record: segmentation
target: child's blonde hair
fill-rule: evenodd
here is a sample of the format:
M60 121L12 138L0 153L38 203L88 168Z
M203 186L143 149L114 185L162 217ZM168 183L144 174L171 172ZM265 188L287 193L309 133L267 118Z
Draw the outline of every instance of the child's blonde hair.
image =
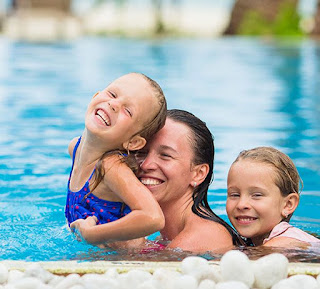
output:
M158 99L159 109L151 119L151 120L144 124L143 128L132 136L130 137L132 138L137 135L141 136L148 142L164 125L166 120L167 112L167 103L163 91L158 83L149 77L141 73L133 72L133 74L139 75L145 79L150 85L152 87L153 95ZM125 152L123 151L118 150L104 153L97 163L95 169L93 177L93 183L91 188L91 192L96 188L103 178L105 173L102 164L105 157L111 154L117 153L123 156L122 160L136 173L137 169L137 163L134 156L129 151Z
M257 147L252 149L248 150L241 151L237 158L233 163L242 160L251 160L257 162L264 163L272 166L275 170L275 178L274 182L279 189L283 197L287 196L292 193L300 194L303 187L303 183L301 178L296 167L290 157L278 150L272 147ZM289 221L292 215L291 213L284 221Z

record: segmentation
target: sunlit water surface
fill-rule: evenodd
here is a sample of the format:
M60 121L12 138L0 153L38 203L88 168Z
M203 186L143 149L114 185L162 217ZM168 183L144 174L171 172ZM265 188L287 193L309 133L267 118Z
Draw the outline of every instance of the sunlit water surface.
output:
M229 166L241 150L263 145L273 146L282 150L294 160L304 182L301 202L292 219L292 224L320 237L320 44L310 40L273 42L254 39L233 38L210 40L137 40L86 38L70 43L59 43L52 45L18 43L0 37L0 250L0 258L18 260L102 260L143 259L156 260L179 260L188 253L173 252L141 254L124 252L104 251L75 240L65 227L64 210L67 180L71 163L67 151L68 141L82 132L86 107L93 94L121 75L133 71L140 71L157 80L163 88L167 98L169 108L181 108L192 112L206 122L215 137L216 152L215 161L215 179L210 189L209 200L213 210L225 220L226 178ZM306 251L292 250L288 252L293 260L319 262L319 247ZM260 248L248 253L257 256L265 254ZM208 258L219 258L214 254L207 254Z

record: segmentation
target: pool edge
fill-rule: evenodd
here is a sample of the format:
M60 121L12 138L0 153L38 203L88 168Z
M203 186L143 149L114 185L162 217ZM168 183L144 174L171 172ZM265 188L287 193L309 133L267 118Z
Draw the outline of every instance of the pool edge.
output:
M50 272L55 274L64 275L74 273L82 274L95 273L104 273L108 270L114 268L120 273L124 273L134 269L139 269L148 271L152 274L156 269L163 268L180 271L180 261L168 261L164 262L150 261L96 261L92 262L80 261L48 261L34 262L20 261L6 260L4 261L0 261L0 264L4 264L9 270L18 270L23 271L32 264L37 263ZM316 276L320 274L320 264L316 263L289 263L288 271L288 275L304 274ZM220 262L218 261L209 261L210 266L220 267Z

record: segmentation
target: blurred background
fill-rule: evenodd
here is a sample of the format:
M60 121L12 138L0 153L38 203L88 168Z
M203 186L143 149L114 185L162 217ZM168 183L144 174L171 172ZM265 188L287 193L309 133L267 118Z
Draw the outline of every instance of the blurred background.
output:
M241 150L259 146L273 146L288 154L297 166L304 183L300 203L290 223L320 237L320 41L320 0L162 0L10 0L0 0L0 229L0 258L17 260L124 259L130 258L117 252L104 252L100 257L90 254L98 250L75 240L65 225L64 209L67 184L71 163L67 150L69 141L83 132L86 107L95 92L102 89L119 76L134 71L142 72L154 79L162 86L168 102L168 107L188 110L206 122L215 139L216 152L215 156L214 179L209 191L209 204L216 213L228 222L225 210L227 173L231 164ZM308 252L307 261L319 255L319 251Z
M296 35L303 34L320 35L319 21L320 5L318 0L218 0L201 0L197 1L187 0L1 0L0 23L3 32L7 35L14 38L34 40L49 40L65 38L74 38L81 35L96 34L102 35L151 36L167 35L180 36L200 36L213 37L225 34L260 35Z

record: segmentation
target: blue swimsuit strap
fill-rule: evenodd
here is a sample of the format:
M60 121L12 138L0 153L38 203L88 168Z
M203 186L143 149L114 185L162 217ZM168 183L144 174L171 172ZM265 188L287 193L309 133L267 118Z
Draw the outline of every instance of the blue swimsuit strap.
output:
M78 148L81 141L81 135L78 139L78 140L73 150L72 163L72 165L70 173L70 178L73 170L74 164L74 163L76 152ZM88 182L90 181L95 171L95 169L94 169L90 176L88 180Z

